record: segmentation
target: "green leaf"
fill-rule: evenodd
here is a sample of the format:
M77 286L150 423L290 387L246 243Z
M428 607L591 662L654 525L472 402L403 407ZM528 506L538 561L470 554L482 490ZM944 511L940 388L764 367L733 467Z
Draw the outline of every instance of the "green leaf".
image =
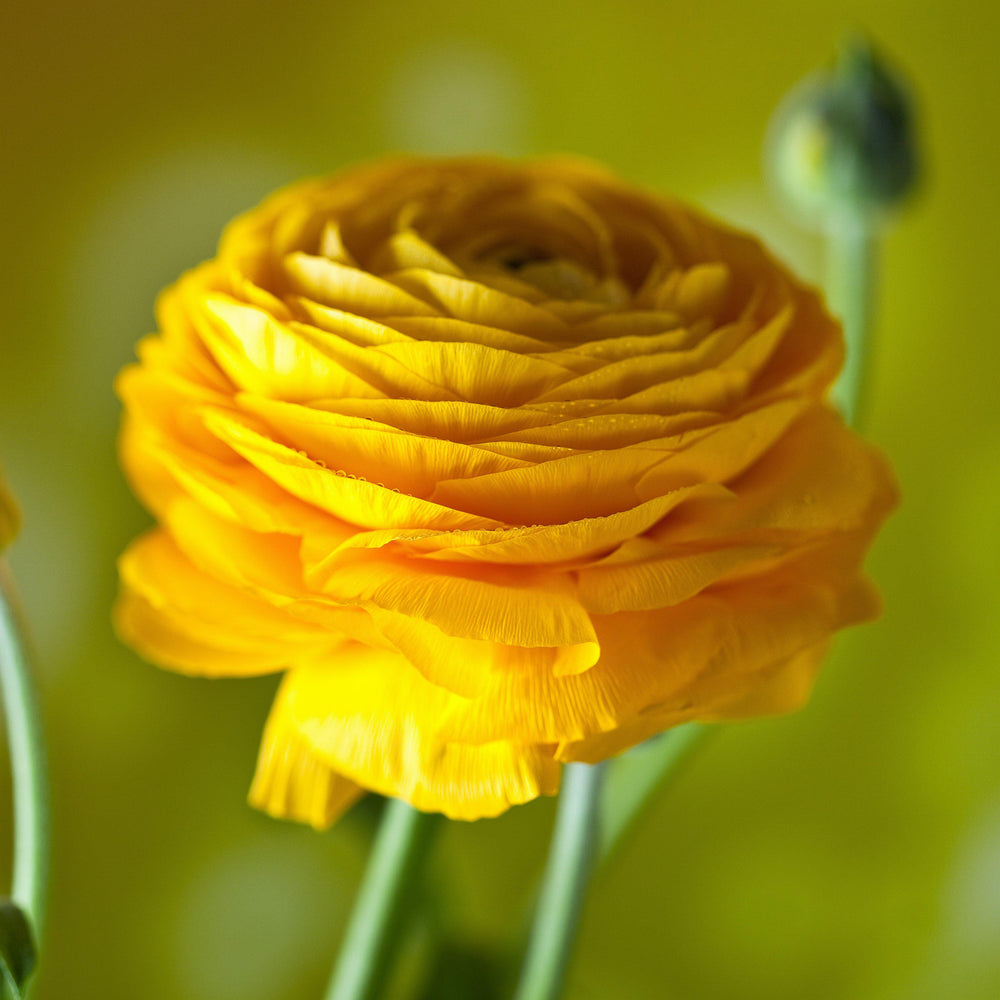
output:
M36 966L36 953L33 934L28 918L20 907L7 898L0 901L0 970L7 994L13 1000L21 1000L25 984Z
M657 795L677 773L689 756L701 743L713 727L694 723L687 723L650 739L612 761L604 783L601 805L599 853L602 861L609 856Z

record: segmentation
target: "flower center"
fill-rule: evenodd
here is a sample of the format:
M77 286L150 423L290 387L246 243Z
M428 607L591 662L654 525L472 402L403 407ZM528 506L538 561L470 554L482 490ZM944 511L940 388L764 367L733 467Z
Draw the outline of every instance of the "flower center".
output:
M585 299L604 301L607 297L606 282L590 268L575 260L556 255L539 247L523 244L504 244L477 256L475 268L487 271L501 271L538 290L547 298L571 301Z

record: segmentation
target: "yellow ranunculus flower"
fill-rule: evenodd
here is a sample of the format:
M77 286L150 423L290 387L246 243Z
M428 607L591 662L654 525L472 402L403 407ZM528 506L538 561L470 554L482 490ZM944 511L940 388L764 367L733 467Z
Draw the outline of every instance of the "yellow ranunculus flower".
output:
M19 523L19 519L16 505L3 480L0 475L0 551L9 543L16 533Z
M117 622L122 636L152 661L190 674L233 676L286 671L267 726L250 799L269 813L325 825L367 788L463 819L489 816L558 788L561 761L600 761L672 725L790 710L805 699L831 632L877 614L878 602L859 565L896 492L886 462L845 426L823 398L842 361L841 331L822 306L754 241L676 203L652 198L585 163L402 159L288 187L229 226L216 258L182 277L159 301L160 333L145 340L117 386L127 408L120 448L133 486L161 523L123 555Z

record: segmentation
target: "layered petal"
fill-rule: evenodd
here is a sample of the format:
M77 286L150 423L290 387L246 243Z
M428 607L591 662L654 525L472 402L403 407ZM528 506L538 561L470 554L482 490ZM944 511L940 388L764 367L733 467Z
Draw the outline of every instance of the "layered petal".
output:
M282 670L301 658L323 657L343 643L341 638L327 630L296 619L248 591L225 582L195 567L164 530L155 530L133 543L118 563L124 591L116 609L116 627L123 638L150 659L181 672L211 676L247 676Z
M520 745L504 740L471 746L444 742L435 735L437 723L449 705L462 700L431 685L400 656L354 646L329 666L297 669L287 676L277 699L313 752L333 769L369 789L406 799L419 809L439 811L452 818L471 819L496 815L512 805L557 792L559 771L550 747Z
M364 789L335 770L315 752L310 743L300 732L290 714L288 700L281 689L276 698L265 727L253 782L248 797L251 804L276 818L287 818L307 823L319 830L326 829L364 794Z

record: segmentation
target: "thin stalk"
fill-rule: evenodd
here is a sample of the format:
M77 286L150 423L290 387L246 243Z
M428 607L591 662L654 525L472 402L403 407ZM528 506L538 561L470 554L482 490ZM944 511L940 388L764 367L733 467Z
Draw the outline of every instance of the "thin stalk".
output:
M440 820L439 816L420 812L401 800L392 799L387 802L368 866L364 875L342 944L337 964L326 994L326 1000L374 1000L379 997L392 966L392 959L398 943L400 925L405 914L414 879L431 843L431 834Z
M870 333L877 276L876 241L872 223L867 213L861 209L854 211L844 208L833 215L827 230L827 268L826 291L830 307L843 323L846 345L846 360L840 376L833 390L833 398L849 424L856 423L865 405L865 377L870 346Z
M12 580L4 562L0 559L0 689L4 706L13 783L14 829L14 856L11 899L30 917L37 947L42 933L47 899L49 844L49 809L46 756L39 703Z
M569 764L564 767L554 832L529 944L515 1000L556 1000L562 993L586 893L599 851L599 825L601 792L605 765Z

